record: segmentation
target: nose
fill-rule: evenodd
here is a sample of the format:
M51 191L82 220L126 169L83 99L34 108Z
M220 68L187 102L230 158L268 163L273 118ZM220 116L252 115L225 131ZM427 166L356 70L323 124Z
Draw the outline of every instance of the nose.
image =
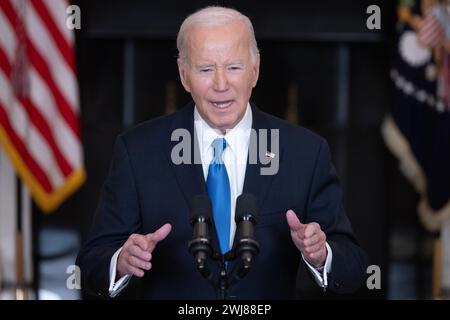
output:
M229 87L229 83L227 77L227 76L223 68L217 68L215 72L214 79L214 90L222 92L223 91L227 91Z

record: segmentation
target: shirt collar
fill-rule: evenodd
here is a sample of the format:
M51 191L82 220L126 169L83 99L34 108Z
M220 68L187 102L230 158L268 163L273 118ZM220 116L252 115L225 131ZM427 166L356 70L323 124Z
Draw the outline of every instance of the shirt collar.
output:
M239 156L243 152L247 153L248 149L248 145L252 123L252 114L250 105L248 102L244 116L235 126L235 127L227 131L225 135L215 130L203 119L198 111L197 106L194 109L194 122L198 137L201 153L205 155L215 138L225 138L230 149Z

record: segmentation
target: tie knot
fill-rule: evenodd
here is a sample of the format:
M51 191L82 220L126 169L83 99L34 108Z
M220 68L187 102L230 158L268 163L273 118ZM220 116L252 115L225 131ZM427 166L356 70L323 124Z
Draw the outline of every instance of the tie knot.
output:
M216 138L212 143L214 153L212 154L214 155L213 160L216 163L223 163L223 158L222 160L223 152L228 144L224 138Z

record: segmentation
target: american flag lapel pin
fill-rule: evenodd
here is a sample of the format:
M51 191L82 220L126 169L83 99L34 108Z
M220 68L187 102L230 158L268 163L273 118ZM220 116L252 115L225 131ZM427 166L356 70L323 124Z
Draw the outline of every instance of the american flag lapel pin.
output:
M271 151L266 151L265 155L268 157L273 158L271 159L275 158L275 153L269 152Z

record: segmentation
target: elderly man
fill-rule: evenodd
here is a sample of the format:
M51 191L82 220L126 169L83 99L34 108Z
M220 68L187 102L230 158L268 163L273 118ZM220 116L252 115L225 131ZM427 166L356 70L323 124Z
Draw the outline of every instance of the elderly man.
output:
M214 289L199 273L186 246L193 234L189 221L189 200L197 194L207 194L211 200L214 217L213 228L221 255L232 250L236 232L235 205L237 197L244 192L256 195L259 215L254 234L261 247L249 274L235 285L228 288L228 299L284 299L295 298L296 276L299 268L306 270L320 287L338 292L351 292L359 287L365 274L366 256L355 240L348 220L341 206L341 190L334 170L331 164L328 146L322 138L304 128L292 125L262 112L249 102L252 90L256 86L259 75L260 58L251 21L236 10L220 7L208 7L189 16L182 24L177 38L179 75L184 88L191 94L193 102L174 114L147 122L118 137L109 175L104 185L90 236L80 253L77 260L82 272L82 286L85 291L102 297L117 297L128 291L138 293L137 297L153 299L212 299L216 297ZM261 174L262 163L250 163L251 128L257 132L278 132L278 153L269 152L268 156L279 160L279 167L274 174ZM191 134L200 154L200 163L174 163L172 151L175 144L171 134L178 129L184 129Z

